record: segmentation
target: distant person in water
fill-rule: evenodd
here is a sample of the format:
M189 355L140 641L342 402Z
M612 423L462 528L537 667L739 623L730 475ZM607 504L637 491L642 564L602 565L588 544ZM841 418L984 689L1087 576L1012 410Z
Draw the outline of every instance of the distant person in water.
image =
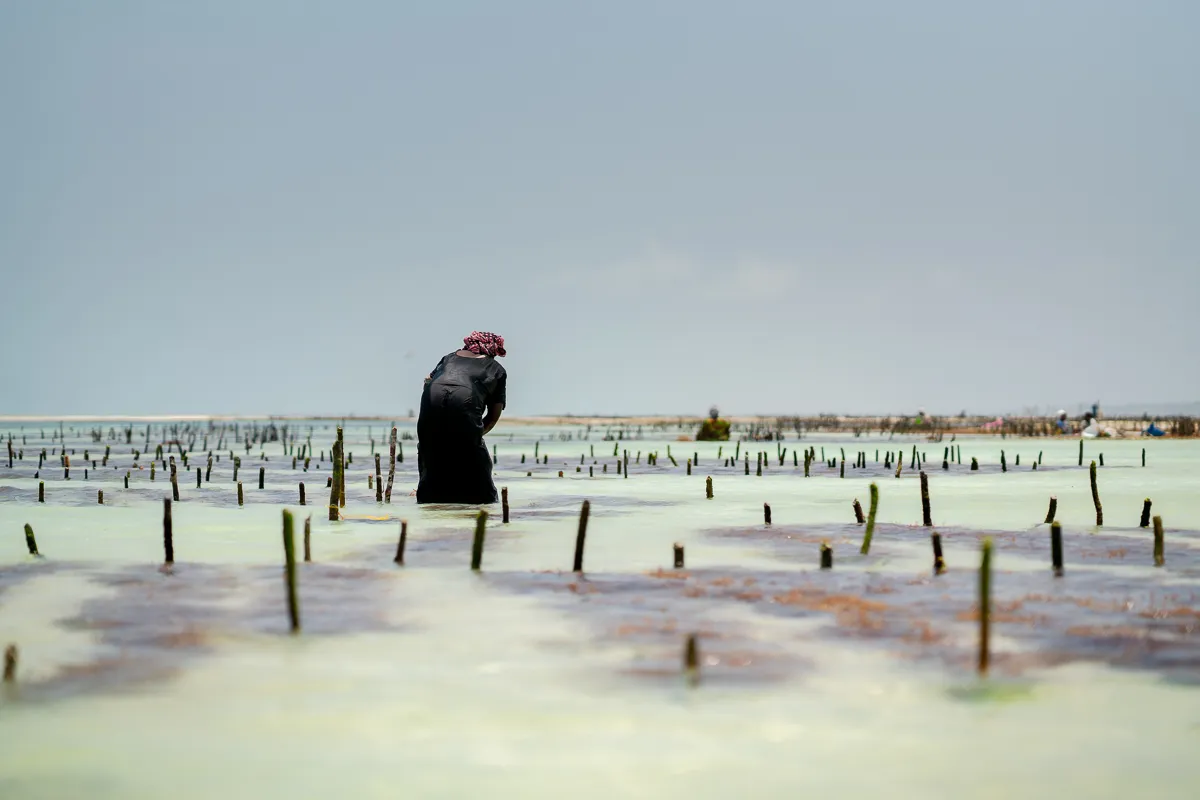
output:
M417 425L419 482L416 495L418 503L453 503L484 504L497 502L497 494L492 478L492 460L482 438L498 423L506 401L506 371L495 359L506 355L503 336L477 331L464 339L464 348L443 357L425 380Z
M730 437L730 422L719 418L719 410L715 406L710 409L710 418L704 421L696 437L697 441L728 441Z

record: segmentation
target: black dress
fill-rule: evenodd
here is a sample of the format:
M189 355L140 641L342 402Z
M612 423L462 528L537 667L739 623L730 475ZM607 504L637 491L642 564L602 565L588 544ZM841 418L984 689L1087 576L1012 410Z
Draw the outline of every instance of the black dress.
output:
M452 503L483 504L497 502L497 494L492 478L492 460L483 441L483 417L487 407L506 403L506 370L491 356L476 358L451 353L441 359L424 385L417 428L419 481L417 503Z

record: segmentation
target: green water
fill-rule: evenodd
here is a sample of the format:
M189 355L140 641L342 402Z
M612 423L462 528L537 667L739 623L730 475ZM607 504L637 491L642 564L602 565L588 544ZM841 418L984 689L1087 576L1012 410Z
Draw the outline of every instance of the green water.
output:
M371 434L385 453L384 427L348 426L346 521L328 522L327 463L304 474L276 442L252 449L228 445L208 484L181 468L181 500L173 505L174 573L162 574L162 498L171 494L163 472L121 480L130 465L129 447L83 480L83 429L67 441L76 450L69 482L54 457L43 468L48 503L38 504L33 443L12 471L0 465L0 642L20 646L18 681L0 694L0 797L663 796L1193 797L1200 769L1191 757L1200 741L1196 602L1200 442L1088 441L1084 468L1077 467L1078 440L958 440L964 465L941 471L942 448L950 443L813 436L798 443L832 455L866 450L870 477L849 468L843 480L817 460L810 479L788 454L779 467L776 442L743 443L752 471L719 466L734 444L676 442L674 429L630 441L630 477L616 475L612 443L595 428L585 442L580 429L500 425L488 444L497 444L496 485L509 487L513 519L506 527L494 507L481 574L469 570L473 510L416 507L415 442L407 441L391 505L377 505L367 482ZM892 592L863 597L921 615L941 602L968 609L979 544L973 531L1012 532L995 555L996 601L1079 588L1119 607L1119 625L1169 638L1172 659L1151 654L1134 663L1120 654L1131 639L1087 641L1095 658L1015 658L1057 652L1065 634L1057 616L1045 645L1037 625L994 623L998 670L984 682L968 660L976 629L970 620L929 612L941 644L914 645L888 629L871 636L834 622L835 613L791 614L772 599L792 587L853 593L865 585ZM313 563L300 566L303 634L286 634L279 510L312 516ZM944 533L945 583L932 583L916 473L908 468L913 443L928 455L934 525ZM881 496L878 531L871 556L859 557L851 503L875 479ZM1052 494L1067 536L1067 576L1050 577L1045 505ZM1148 533L1136 526L1145 496L1167 525L1167 568L1154 569ZM592 502L584 572L592 578L552 574L570 568L582 498ZM685 635L701 633L700 686L688 689L679 669ZM1096 531L1086 463L1104 452L1099 476L1106 526ZM755 602L718 595L725 581L753 581L764 596ZM672 543L684 544L688 568L681 580L646 575L672 566ZM900 480L874 463L875 450L906 451ZM392 565L400 518L410 522L406 567ZM239 509L228 446L241 454L246 505ZM816 569L820 539L833 541L837 560L831 574ZM1138 613L1170 609L1178 623L1164 633ZM334 436L322 422L313 431L314 449L329 451ZM26 555L22 526L30 523L44 558ZM267 455L266 489L257 489L259 453ZM772 464L761 478L753 474L758 449ZM304 480L310 508L296 505L296 484ZM550 464L532 466L534 441ZM771 529L762 525L762 503L771 503ZM646 453L658 451L659 467L646 467Z

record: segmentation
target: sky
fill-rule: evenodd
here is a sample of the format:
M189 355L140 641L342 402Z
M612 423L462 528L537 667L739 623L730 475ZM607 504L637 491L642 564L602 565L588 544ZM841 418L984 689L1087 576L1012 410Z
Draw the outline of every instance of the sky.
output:
M1200 400L1200 237L1199 3L1186 0L723 2L486 2L9 0L0 14L0 414L402 414L419 406L422 377L475 328L506 336L509 414L704 414L713 403L729 414L880 413L990 413Z

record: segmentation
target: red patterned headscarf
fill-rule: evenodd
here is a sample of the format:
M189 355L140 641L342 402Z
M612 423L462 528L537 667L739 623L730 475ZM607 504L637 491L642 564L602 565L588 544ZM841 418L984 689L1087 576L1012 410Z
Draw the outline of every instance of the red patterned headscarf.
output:
M464 338L465 349L478 355L499 356L506 356L503 336L488 332L473 331L469 336Z

